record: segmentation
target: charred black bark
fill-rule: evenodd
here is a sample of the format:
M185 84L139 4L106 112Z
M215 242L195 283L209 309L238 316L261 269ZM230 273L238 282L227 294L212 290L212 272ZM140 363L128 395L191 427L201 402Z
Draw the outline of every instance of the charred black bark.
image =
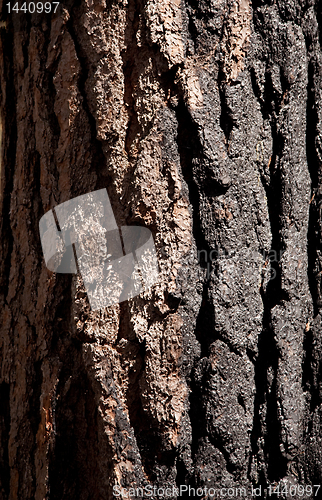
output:
M250 498L252 487L261 488L261 498L267 498L270 485L319 485L322 478L321 420L322 412L321 323L322 215L322 103L321 0L305 4L295 0L266 4L262 2L185 0L180 1L143 0L68 3L50 17L3 13L1 20L1 58L0 259L1 374L0 379L0 490L2 499L113 499L113 488L173 487L188 486L195 488L215 488L219 499L221 488L244 488ZM45 268L38 228L39 217L65 200L106 187L118 225L142 225L152 230L158 254L161 280L147 293L97 312L90 310L81 277L53 274Z

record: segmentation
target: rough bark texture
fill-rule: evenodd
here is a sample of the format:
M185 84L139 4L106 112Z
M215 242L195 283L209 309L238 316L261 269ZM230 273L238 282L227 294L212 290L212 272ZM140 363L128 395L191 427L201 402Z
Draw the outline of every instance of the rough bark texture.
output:
M62 6L54 16L3 15L1 26L1 112L0 263L1 372L0 387L0 499L96 500L113 498L113 486L133 487L189 484L195 487L256 487L266 488L283 480L291 484L322 484L322 318L320 312L322 305L322 0L277 0L266 4L257 0L83 0ZM41 216L61 202L102 187L107 189L119 225L140 224L152 230L159 256L160 280L150 291L127 302L92 313L79 276L59 275L45 269L37 225Z

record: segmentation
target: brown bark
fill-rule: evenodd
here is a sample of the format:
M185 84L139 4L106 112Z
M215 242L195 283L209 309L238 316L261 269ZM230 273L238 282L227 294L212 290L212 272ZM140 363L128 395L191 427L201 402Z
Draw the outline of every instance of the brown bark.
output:
M113 499L113 486L132 487L189 485L195 487L262 487L262 498L266 498L264 489L283 480L291 484L320 484L321 480L321 271L322 61L321 57L322 1L271 3L213 0L90 0L60 5L56 15L6 14L2 4L0 85L1 89L0 279L1 357L0 402L0 498L7 499ZM91 311L80 276L53 273L44 266L38 227L42 215L65 200L106 187L118 225L144 225L153 232L161 273L158 284L136 298L100 311Z

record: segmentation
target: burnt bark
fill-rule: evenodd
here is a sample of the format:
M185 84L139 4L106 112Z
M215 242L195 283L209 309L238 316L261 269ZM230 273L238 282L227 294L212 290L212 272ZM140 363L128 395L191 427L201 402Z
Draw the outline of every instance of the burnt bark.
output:
M113 487L134 488L146 487L245 488L250 499L252 488L261 488L261 498L269 498L270 485L295 485L293 498L301 498L297 485L319 485L322 481L322 366L322 222L322 0L278 0L271 2L240 0L73 0L60 4L56 14L7 13L4 2L1 7L0 87L1 145L0 172L0 354L0 497L4 500L50 499L89 500L113 498ZM71 198L106 187L118 225L143 225L153 232L160 269L159 283L140 296L100 311L91 311L80 275L55 274L45 267L37 224L44 213Z

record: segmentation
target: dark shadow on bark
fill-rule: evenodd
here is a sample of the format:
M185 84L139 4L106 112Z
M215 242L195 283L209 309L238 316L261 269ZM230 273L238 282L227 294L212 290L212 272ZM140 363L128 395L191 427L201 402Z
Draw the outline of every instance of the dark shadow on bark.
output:
M9 497L10 489L10 471L8 451L8 447L10 428L10 385L4 382L0 386L0 488L1 498L5 499Z
M98 463L101 452L99 448L98 431L98 422L100 418L92 387L81 359L81 345L67 337L59 340L59 348L63 365L55 397L54 416L55 440L54 445L49 455L49 468L50 500L99 500L103 499L97 486L104 483ZM106 470L106 475L111 474L112 468L112 460L110 460L110 470Z

